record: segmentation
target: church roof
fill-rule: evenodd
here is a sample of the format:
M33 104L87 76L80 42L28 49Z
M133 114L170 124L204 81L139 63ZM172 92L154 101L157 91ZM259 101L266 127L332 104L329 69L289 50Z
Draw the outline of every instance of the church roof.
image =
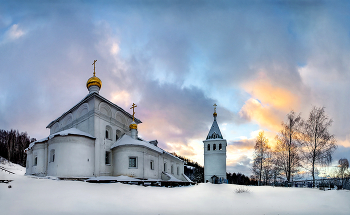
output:
M30 143L29 147L25 150L27 150L31 149L36 143L39 143L44 142L55 137L56 136L60 136L75 135L88 137L94 139L95 139L95 137L91 135L76 128L71 128L66 130L65 130L52 134L47 137L34 142Z
M181 159L162 149L156 146L152 143L149 143L153 141L147 141L140 139L134 139L128 135L125 134L119 139L111 146L111 149L115 148L119 146L131 145L138 146L146 147L147 148L155 151L162 154L168 154L168 155L178 159L182 161Z
M216 116L214 116L214 120L210 130L207 136L206 140L211 139L223 139L222 135L219 128L218 124L216 120Z
M67 111L61 115L61 116L49 123L46 128L51 128L54 124L62 119L68 114L77 109L84 103L94 97L96 97L107 103L123 113L128 117L132 119L133 118L132 115L127 112L123 109L117 105L111 102L110 101L99 94L95 92L89 94L84 98L77 104ZM139 124L140 123L142 123L139 119L135 118L135 122Z

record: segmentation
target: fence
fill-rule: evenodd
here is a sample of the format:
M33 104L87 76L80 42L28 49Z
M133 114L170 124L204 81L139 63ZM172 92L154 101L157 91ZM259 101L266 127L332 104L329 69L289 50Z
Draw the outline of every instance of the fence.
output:
M339 178L329 178L319 179L315 179L315 187L322 189L328 189L326 188L333 189L345 189L350 190L350 177L347 177L343 179ZM292 187L305 187L312 188L313 186L313 180L299 180L297 181L289 182L285 182L279 183L277 182L271 185L277 186Z

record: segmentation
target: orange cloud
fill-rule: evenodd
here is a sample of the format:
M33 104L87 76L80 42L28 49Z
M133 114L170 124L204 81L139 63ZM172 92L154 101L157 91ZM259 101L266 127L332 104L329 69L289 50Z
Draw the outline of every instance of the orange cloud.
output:
M253 98L257 99L262 102L260 103L267 104L268 104L277 109L280 109L286 112L288 112L293 109L298 109L300 103L299 100L295 94L284 88L282 88L272 84L271 82L265 79L263 80L254 81L244 84L243 85L243 89L244 89L249 93L251 94Z
M247 119L257 122L261 126L277 133L280 129L280 126L286 115L288 113L292 110L299 110L300 102L297 96L287 89L273 85L266 77L262 79L243 84L243 88L252 95L252 98L248 99L243 106L240 111L240 116Z
M350 135L347 135L345 139L337 139L337 144L345 147L350 147Z
M280 129L280 125L282 120L280 114L277 110L272 107L268 106L264 106L258 101L256 99L250 98L244 105L241 109L239 113L241 117L251 120L255 121L260 125L266 128L270 129L274 131L278 131Z
M197 155L196 151L195 150L192 146L188 145L184 145L181 143L166 143L168 147L167 147L169 152L175 152L179 155L184 156L190 158Z

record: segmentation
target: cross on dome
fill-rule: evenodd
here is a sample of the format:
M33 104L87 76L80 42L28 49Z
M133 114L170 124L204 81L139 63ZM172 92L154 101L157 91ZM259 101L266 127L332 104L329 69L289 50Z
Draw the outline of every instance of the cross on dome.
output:
M216 110L216 105L217 107L216 103L212 106L214 106L214 112L213 115L215 119L217 115Z
M97 92L98 93L102 86L102 82L99 78L95 76L95 64L97 61L98 60L94 60L94 62L92 64L94 67L93 77L89 78L86 85L88 90L89 90L89 93Z
M138 106L133 103L131 108L129 109L133 109L133 122L134 120L135 110L134 112L135 107L136 107Z
M95 78L95 64L97 61L98 60L94 60L94 63L91 65L94 65L94 70L93 75Z

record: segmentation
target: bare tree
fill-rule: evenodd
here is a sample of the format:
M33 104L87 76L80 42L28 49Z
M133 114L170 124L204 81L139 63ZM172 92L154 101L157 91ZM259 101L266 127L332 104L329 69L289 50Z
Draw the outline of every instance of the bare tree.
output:
M319 108L315 106L310 113L309 117L303 125L303 129L302 150L306 163L311 165L311 172L313 180L313 186L315 186L315 167L318 165L329 165L332 160L332 154L337 147L335 137L329 133L328 129L331 125L333 121L326 116L324 107Z
M20 133L18 132L20 131L11 129L10 131L7 131L0 129L0 156L1 156L12 162L17 163L23 166L25 166L26 162L26 153L24 153L25 148L29 147L30 142L33 142L37 140L34 138L31 139L26 132L22 132Z
M262 177L264 181L264 184L267 184L271 182L271 179L273 179L274 173L274 166L273 157L273 153L270 147L269 146L266 150L263 162L262 171Z
M347 171L349 167L349 163L348 159L344 158L343 158L338 161L339 167L338 165L339 169L338 174L338 177L339 175L342 180L342 186L344 186L344 177L347 172Z
M292 110L287 116L287 121L285 124L283 121L281 131L277 134L275 138L277 143L275 149L274 156L275 154L275 165L278 166L289 183L291 180L291 176L298 172L299 167L301 167L301 158L299 154L300 142L300 130L302 125L302 121L300 115L296 115Z
M256 140L256 144L254 148L254 156L252 169L253 173L256 177L258 179L258 183L259 187L261 185L262 177L264 173L264 168L266 168L266 163L269 153L268 155L268 151L270 148L268 145L268 139L264 136L264 132L262 130L258 135ZM266 175L266 170L265 173Z

